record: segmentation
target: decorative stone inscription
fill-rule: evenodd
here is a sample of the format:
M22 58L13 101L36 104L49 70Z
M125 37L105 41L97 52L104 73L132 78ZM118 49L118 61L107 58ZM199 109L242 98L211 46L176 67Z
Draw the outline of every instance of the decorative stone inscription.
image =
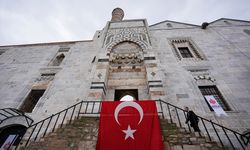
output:
M143 50L148 48L149 43L149 39L147 33L147 31L145 27L141 27L139 28L130 28L114 29L108 30L107 35L105 39L104 45L106 46L108 51L111 51L112 47L116 45L121 42L126 41L131 41L137 43Z

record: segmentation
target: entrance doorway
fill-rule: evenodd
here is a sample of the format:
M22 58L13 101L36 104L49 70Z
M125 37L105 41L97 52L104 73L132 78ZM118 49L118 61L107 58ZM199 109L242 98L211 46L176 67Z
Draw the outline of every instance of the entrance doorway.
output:
M13 145L15 146L16 145L19 143L22 137L25 133L27 129L28 128L22 125L17 125L16 124L6 127L0 129L0 149L9 149L10 146Z
M125 101L138 100L138 89L119 89L115 90L115 95L114 100L117 101Z

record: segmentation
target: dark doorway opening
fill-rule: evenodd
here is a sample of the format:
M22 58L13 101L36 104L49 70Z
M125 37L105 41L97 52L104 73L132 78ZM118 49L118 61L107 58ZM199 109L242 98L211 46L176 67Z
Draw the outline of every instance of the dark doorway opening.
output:
M44 94L45 90L46 89L40 89L42 90L38 89L40 90L31 90L31 91L25 100L20 109L23 112L32 112L32 111L40 98Z
M14 146L18 144L25 133L27 129L28 128L22 125L13 124L15 125L8 126L0 129L0 148L2 147L6 147L7 145L7 147L11 145L15 145Z
M133 100L138 100L138 89L119 89L115 90L115 95L114 100L116 101L120 101L124 96L129 95L127 96L131 96L135 99Z

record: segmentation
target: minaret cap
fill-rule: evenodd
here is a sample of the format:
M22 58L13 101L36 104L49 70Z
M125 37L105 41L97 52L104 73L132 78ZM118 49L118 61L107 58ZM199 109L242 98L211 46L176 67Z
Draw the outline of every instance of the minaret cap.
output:
M124 16L124 11L120 8L115 8L112 12L112 16L111 21L122 21L122 20Z

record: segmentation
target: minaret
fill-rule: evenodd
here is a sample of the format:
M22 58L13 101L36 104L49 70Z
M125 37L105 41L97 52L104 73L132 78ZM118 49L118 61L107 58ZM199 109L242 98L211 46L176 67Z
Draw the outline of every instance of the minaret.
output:
M120 8L115 8L112 12L112 16L111 21L122 21L122 20L124 16L124 11Z

